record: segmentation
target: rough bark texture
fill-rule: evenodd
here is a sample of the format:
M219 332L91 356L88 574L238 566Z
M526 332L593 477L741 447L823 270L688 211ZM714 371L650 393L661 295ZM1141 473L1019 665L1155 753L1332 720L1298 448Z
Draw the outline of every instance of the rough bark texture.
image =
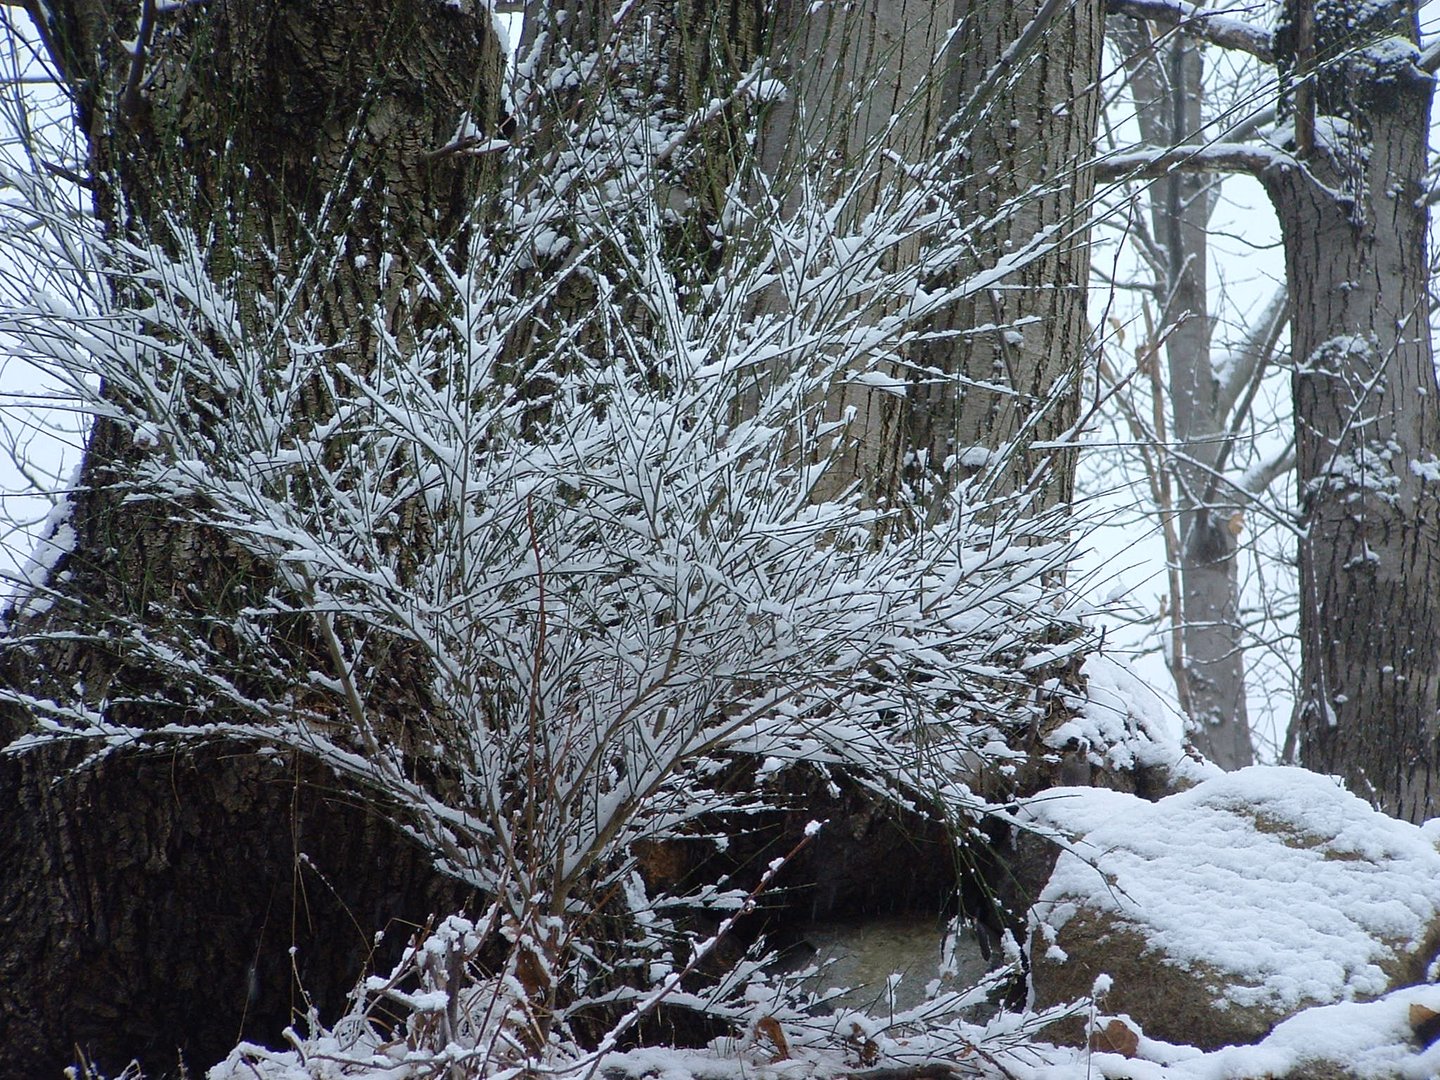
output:
M1440 662L1440 418L1427 294L1426 217L1420 184L1425 168L1432 80L1413 66L1417 5L1405 2L1305 5L1291 2L1277 37L1277 55L1293 71L1309 51L1302 24L1312 22L1316 76L1313 124L1297 123L1303 168L1273 168L1264 177L1282 221L1290 286L1299 492L1303 531L1300 545L1302 676L1297 711L1302 761L1309 767L1344 776L1353 790L1399 817L1418 822L1440 811L1440 768L1436 739ZM1313 146L1303 142L1306 128L1314 130Z
M380 330L405 337L429 317L410 291L429 246L466 226L484 166L464 154L443 152L466 113L482 131L496 128L500 53L488 11L427 0L226 0L165 10L115 0L27 4L70 91L87 145L97 213L108 233L169 246L185 231L203 238L211 274L240 282L242 317L259 320L278 278L332 244L349 254L310 279L294 307L349 362L364 366ZM365 798L301 762L275 768L248 746L148 758L127 750L72 774L81 753L54 748L0 763L0 814L7 823L0 858L0 1061L27 1076L53 1073L83 1051L111 1071L137 1056L155 1072L177 1066L177 1045L192 1071L210 1065L242 1035L272 1042L307 1009L301 986L331 1020L363 966L374 933L395 920L419 922L460 902L459 890L437 877L424 853ZM71 521L79 540L50 583L58 589L48 613L13 620L0 647L0 685L13 692L86 704L134 726L225 718L197 712L163 675L126 652L127 633L199 633L222 663L239 660L224 617L275 588L275 576L206 531L178 525L165 509L121 501L132 433L105 422L92 431ZM404 656L380 641L372 660L392 692L397 725L424 702L404 674ZM329 666L312 635L299 625L270 643L297 673ZM193 407L222 426L227 403L211 389L196 387ZM31 719L12 706L0 719L0 742L26 731ZM329 411L321 386L303 386L316 421ZM393 256L392 275L383 285L375 272L383 253ZM395 540L424 552L424 528Z
M907 481L943 489L985 470L998 494L1033 496L1035 509L1069 501L1073 488L1074 452L1051 445L1075 423L1086 344L1087 208L1094 181L1078 166L1091 155L1099 106L1097 88L1103 20L1102 6L1093 0L1063 5L1036 48L1011 58L1007 53L1046 6L1035 0L1001 5L981 0L959 0L949 110L961 112L998 78L1000 83L972 130L956 132L968 145L964 197L975 245L974 263L959 273L979 273L1038 241L1054 244L1044 256L956 306L937 322L939 329L962 331L923 350L908 407ZM996 461L990 451L1023 435L1020 451L1007 461Z
M1175 612L1180 640L1172 667L1190 738L1202 753L1228 770L1253 763L1246 702L1236 556L1238 535L1228 527L1237 508L1231 491L1214 479L1225 455L1226 404L1212 359L1207 282L1207 227L1214 201L1212 176L1175 171L1152 183L1149 199L1158 275L1159 326L1165 340L1170 431L1156 434L1170 440L1164 462L1171 472L1175 505L1160 510L1177 514L1180 611ZM1203 56L1198 42L1186 33L1173 34L1153 46L1139 24L1117 19L1117 36L1131 57L1127 64L1143 144L1162 148L1203 139Z
M66 777L67 762L51 752L0 761L6 827L0 837L0 1053L11 1076L57 1076L80 1049L106 1075L115 1076L135 1057L153 1078L166 1075L184 1061L195 1076L245 1038L277 1045L286 1025L303 1025L311 1007L333 1022L361 973L390 965L428 915L458 910L467 900L463 888L435 874L428 852L398 839L393 825L312 767L216 748L195 754L118 757L94 769ZM377 952L373 935L380 929L388 936Z
M973 229L974 259L955 272L956 281L991 270L1004 257L1050 237L1054 249L935 319L935 329L946 337L905 360L912 375L906 399L858 383L845 386L835 397L836 416L849 409L851 448L827 473L821 494L834 494L855 484L881 504L900 482L937 495L984 470L1001 497L1025 494L1036 510L1070 500L1074 454L1045 444L1063 435L1076 420L1086 332L1085 285L1088 273L1085 215L1093 184L1077 166L1090 155L1097 118L1101 5L1088 0L1065 8L1026 49L1016 45L1046 5L1039 1L1004 5L962 1L953 5L866 2L842 5L793 5L778 27L780 40L793 39L800 60L784 71L790 97L771 114L763 162L773 175L799 164L813 183L834 176L849 184L862 161L880 186L906 182L887 162L923 159L941 138L961 138L968 148L960 181L967 228ZM1003 463L988 452L1015 439L1023 448ZM955 120L978 100L989 103L952 131ZM960 31L943 50L945 34L957 24ZM863 197L855 205L857 220L868 207ZM859 107L840 106L858 91Z
M787 59L781 71L788 93L768 114L760 166L794 198L803 182L833 197L854 185L855 195L837 224L840 232L862 231L864 217L904 190L910 181L896 163L924 161L934 150L944 107L942 81L935 77L935 65L950 18L944 7L925 0L868 0L850 5L788 4L775 31ZM845 430L846 446L834 454L815 495L833 499L855 485L868 497L880 499L895 488L906 446L900 399L893 393L852 381L833 390L826 403L831 417L852 416ZM917 245L900 243L889 253L895 267L914 259ZM899 382L904 374L897 363L880 373ZM863 294L854 300L857 307L867 302Z

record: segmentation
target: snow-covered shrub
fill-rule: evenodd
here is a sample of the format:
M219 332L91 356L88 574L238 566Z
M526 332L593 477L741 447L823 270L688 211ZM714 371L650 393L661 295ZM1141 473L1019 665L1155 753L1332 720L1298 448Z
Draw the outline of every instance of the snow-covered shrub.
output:
M1067 552L1057 525L985 497L985 477L925 495L835 476L864 451L854 401L899 401L908 349L934 330L931 316L1000 275L941 286L970 242L951 193L952 149L896 167L883 138L871 141L837 184L759 170L766 95L739 92L718 108L665 119L616 89L545 133L537 156L494 144L497 182L466 224L391 288L384 251L356 252L320 239L303 260L267 253L274 280L217 272L211 240L176 224L162 245L106 236L62 206L53 178L11 175L38 251L70 289L6 298L0 331L129 443L111 484L237 569L229 594L201 599L159 590L145 612L105 612L126 662L157 673L143 723L104 698L7 694L37 717L38 729L9 750L71 738L108 750L221 740L318 759L429 847L441 869L476 887L493 906L472 923L449 919L416 944L391 982L362 987L359 1017L381 996L402 1014L387 1031L367 1027L335 1052L399 1039L479 1071L490 1062L572 1054L578 1015L600 1011L615 1043L638 1014L664 998L747 1026L777 1010L755 961L708 987L693 976L707 939L676 912L742 913L754 896L712 884L687 897L652 895L635 867L636 847L763 804L763 792L728 792L710 780L743 755L768 776L796 762L846 773L884 800L942 806L960 823L988 812L974 781L1013 759L1006 737L1033 719L1033 665L1061 659L1075 633L1056 587ZM709 215L687 218L672 206L702 134L723 121L739 149ZM332 273L375 258L382 300L339 342L320 303ZM27 616L46 592L21 598L14 624L32 643L70 632L94 611ZM641 65L620 49L615 86ZM398 329L388 302L415 316ZM1008 267L1046 250L1040 239Z

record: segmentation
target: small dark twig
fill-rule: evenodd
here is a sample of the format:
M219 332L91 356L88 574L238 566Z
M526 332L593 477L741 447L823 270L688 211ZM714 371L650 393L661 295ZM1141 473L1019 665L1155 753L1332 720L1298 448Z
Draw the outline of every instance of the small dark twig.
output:
M49 162L41 162L41 167L51 175L87 190L93 190L97 187L93 177L84 176L66 167Z
M148 49L153 36L156 13L155 0L142 0L141 18L131 53L131 65L120 99L120 106L123 113L132 118L139 115L143 104L140 89L143 79Z
M507 140L487 138L482 136L465 136L437 149L421 154L421 160L427 162L448 156L457 155L479 156L484 154L500 152L509 149L511 145Z

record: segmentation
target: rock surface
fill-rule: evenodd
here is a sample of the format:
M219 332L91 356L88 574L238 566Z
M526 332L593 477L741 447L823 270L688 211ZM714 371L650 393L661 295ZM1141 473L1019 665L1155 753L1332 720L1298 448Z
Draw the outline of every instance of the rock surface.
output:
M1427 830L1385 817L1325 777L1296 769L1257 767L1205 780L1194 788L1152 803L1119 792L1058 788L1028 809L1033 821L1075 836L1032 911L1031 952L1034 1005L1041 1007L1087 997L1101 974L1112 977L1101 1011L1128 1014L1153 1038L1207 1049L1261 1040L1281 1022L1312 1006L1377 999L1391 990L1423 981L1440 942L1440 853ZM1076 1044L1085 1036L1076 1017L1050 1034Z
M881 1015L913 1008L926 1000L928 986L939 977L941 990L963 990L981 981L990 967L971 931L950 926L935 917L922 915L883 917L809 923L799 927L799 941L782 960L791 971L817 966L820 971L805 982L817 994L835 986L849 989L829 1002L832 1008L866 1008ZM950 963L941 968L948 941Z

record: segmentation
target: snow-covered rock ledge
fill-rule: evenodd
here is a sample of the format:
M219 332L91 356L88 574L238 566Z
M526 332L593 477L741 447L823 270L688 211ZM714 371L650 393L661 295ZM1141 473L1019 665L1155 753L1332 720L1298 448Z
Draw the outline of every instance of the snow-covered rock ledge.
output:
M1087 997L1099 976L1110 976L1110 989L1099 1006L1105 1014L1128 1014L1150 1038L1205 1050L1260 1041L1289 1018L1311 1007L1379 999L1393 990L1429 981L1440 937L1440 854L1434 845L1438 832L1385 817L1323 776L1291 768L1257 767L1215 777L1154 803L1112 791L1075 788L1050 791L1027 811L1041 824L1075 836L1033 909L1030 942L1036 1008ZM1050 1034L1069 1042L1084 1040L1083 1022L1078 1016Z

